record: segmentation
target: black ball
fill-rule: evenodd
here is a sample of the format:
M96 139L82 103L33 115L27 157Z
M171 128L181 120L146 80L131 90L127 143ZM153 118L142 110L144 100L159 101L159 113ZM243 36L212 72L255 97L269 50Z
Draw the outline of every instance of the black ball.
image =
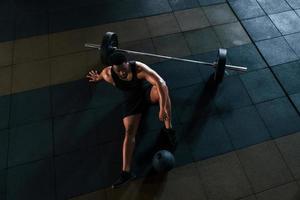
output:
M152 163L154 169L159 172L168 171L174 167L175 163L175 159L172 153L166 150L160 150L155 154L153 158Z

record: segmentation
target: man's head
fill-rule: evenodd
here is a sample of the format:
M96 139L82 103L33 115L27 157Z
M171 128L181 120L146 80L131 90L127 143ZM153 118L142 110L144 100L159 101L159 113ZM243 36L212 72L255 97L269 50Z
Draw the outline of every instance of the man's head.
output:
M110 55L110 62L113 67L114 65L120 67L121 67L125 64L127 63L127 58L123 53L116 51L114 53Z

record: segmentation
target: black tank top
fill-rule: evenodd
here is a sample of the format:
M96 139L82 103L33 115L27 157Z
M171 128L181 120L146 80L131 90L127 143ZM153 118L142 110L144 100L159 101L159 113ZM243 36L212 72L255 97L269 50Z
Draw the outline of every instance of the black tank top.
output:
M115 85L118 89L126 91L133 90L137 90L142 88L142 80L141 80L137 78L136 65L135 61L129 61L129 66L131 70L132 76L132 80L128 81L120 79L118 75L116 74L112 68L111 69L111 74L114 81Z

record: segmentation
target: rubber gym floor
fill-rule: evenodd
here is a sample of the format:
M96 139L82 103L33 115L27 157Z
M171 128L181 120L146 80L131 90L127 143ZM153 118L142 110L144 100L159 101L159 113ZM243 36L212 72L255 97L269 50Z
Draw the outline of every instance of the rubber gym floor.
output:
M98 0L48 0L43 1L1 0L0 5L0 176L0 200L56 200L67 199L78 200L143 199L228 200L300 200L300 194L300 39L300 1L296 0ZM156 143L162 123L158 120L158 106L151 106L144 115L137 138L133 167L138 178L123 188L115 190L109 188L121 171L121 147L124 134L120 111L122 100L122 93L106 83L90 84L84 76L92 69L102 70L98 50L84 48L84 42L100 43L106 30L118 33L121 48L213 62L219 47L228 48L228 63L249 67L246 73L230 71L216 90L211 83L212 68L208 66L132 55L130 59L142 61L158 72L168 84L172 101L173 122L179 143L175 153L176 167L166 174L149 174L153 147Z

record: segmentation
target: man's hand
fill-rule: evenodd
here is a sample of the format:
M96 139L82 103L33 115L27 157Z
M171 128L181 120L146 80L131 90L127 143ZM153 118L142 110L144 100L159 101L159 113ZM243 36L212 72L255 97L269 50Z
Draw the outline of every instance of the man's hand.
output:
M89 82L96 82L100 80L101 76L102 75L98 74L97 70L94 71L93 69L92 71L90 71L88 75L87 74L86 78L89 78Z
M167 109L160 109L159 116L159 120L163 122L164 121L168 119L169 117L169 113Z

